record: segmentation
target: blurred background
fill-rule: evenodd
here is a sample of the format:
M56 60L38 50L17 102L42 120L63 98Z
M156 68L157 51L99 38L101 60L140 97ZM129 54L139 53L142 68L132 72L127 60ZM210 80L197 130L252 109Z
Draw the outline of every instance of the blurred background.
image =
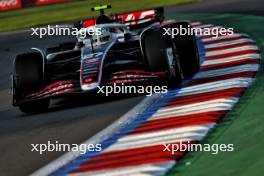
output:
M11 31L28 28L34 26L63 23L71 23L77 20L85 18L91 18L99 13L91 12L91 8L98 5L105 4L111 4L113 9L108 9L106 13L118 13L137 10L142 9L146 9L155 7L160 6L167 6L197 2L202 0L139 0L0 0L0 32Z

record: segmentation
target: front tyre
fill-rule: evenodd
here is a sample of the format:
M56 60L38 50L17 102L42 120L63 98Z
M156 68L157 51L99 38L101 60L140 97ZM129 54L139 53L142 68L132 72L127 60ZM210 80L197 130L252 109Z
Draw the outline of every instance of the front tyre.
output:
M17 55L17 56L14 61L13 74L13 101L16 103L23 100L27 94L38 90L43 86L44 80L44 61L40 53L34 52L30 53L28 53ZM31 102L22 102L18 104L19 108L22 112L31 113L39 112L47 109L49 105L49 101L50 100L47 99L43 100L35 100Z

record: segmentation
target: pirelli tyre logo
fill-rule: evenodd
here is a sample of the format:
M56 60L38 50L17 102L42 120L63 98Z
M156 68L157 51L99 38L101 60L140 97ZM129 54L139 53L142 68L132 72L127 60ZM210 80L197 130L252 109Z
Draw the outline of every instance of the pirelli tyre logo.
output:
M0 11L8 10L10 9L21 8L21 0L0 0Z

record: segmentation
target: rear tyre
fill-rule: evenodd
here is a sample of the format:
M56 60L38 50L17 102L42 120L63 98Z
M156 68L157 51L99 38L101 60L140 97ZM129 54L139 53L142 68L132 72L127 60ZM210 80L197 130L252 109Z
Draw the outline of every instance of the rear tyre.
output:
M187 35L175 35L173 41L176 47L177 51L179 55L180 60L182 67L184 75L185 76L189 76L199 71L200 67L200 63L198 49L195 35L189 35L185 34ZM173 24L173 28L179 28L186 29L186 32L190 27L190 26L188 22L178 22L180 23Z
M148 31L145 35L142 42L143 44L144 57L144 62L148 70L153 71L170 71L170 67L168 63L168 59L166 55L166 49L169 48L173 48L172 44L172 40L168 37L164 36L161 30L157 30L159 31ZM169 75L168 84L170 87L174 87L178 85L179 85L183 78L183 75L180 62L176 55L174 51L173 50L172 55L173 59L174 75Z
M165 38L162 34L161 30L157 31L151 31L147 32L142 40L143 44L144 56L144 62L148 70L153 71L163 71L168 69L168 64L167 59L165 53L165 49L170 47L171 45L170 41Z
M14 99L18 100L22 100L24 96L31 92L33 92L37 90L43 85L44 79L43 67L44 65L42 57L40 53L35 52L31 53L21 54L16 57L14 63L13 79ZM22 112L36 112L41 111L48 108L49 104L49 100L37 100L32 102L26 102L19 104L19 107Z
M174 76L169 78L169 83L167 84L171 87L176 87L181 83L184 78L184 76L182 68L178 58L175 59L174 68L175 74Z

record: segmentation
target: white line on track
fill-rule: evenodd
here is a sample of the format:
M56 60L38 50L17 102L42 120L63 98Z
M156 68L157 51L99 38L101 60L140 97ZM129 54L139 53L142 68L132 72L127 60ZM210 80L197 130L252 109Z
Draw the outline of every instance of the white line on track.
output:
M218 81L214 81L214 82L207 83L191 86L185 87L177 91L168 92L167 96L178 97L189 95L196 95L202 93L209 92L231 88L240 88L247 87L252 83L254 79L252 78L234 78L230 79Z
M236 34L230 35L220 36L216 38L206 38L201 40L204 42L218 42L224 39L230 39L239 37L244 38L242 37L247 37L247 35L245 34L238 34L234 33Z
M223 112L228 110L232 110L225 107L210 107L209 109L209 107L205 109L197 109L192 111L188 111L177 113L171 114L169 113L167 114L154 117L151 117L148 121L164 119L172 117L177 117L189 115L193 115L201 113L204 113L209 112L207 113L214 112Z
M258 47L254 45L247 45L249 46L244 46L236 47L228 49L223 49L214 51L210 51L206 52L206 56L205 54L206 57L215 56L223 54L226 54L234 52L249 50L255 50L256 52L258 51Z
M234 44L238 44L247 42L251 42L253 43L255 42L251 39L247 38L239 38L241 39L236 39L231 41L227 41L219 43L212 44L208 44L204 46L206 50L207 49L212 48L216 48L225 46L229 46Z
M171 135L175 135L176 137L177 138L183 136L185 137L190 135L186 135L184 134L189 134L191 135L196 134L194 135L206 133L208 130L208 128L203 126L190 126L192 125L188 126L181 127L164 130L160 130L148 132L145 132L137 134L130 134L119 139L118 142L122 142L123 143L127 141L136 141L148 139L165 136ZM177 120L176 118L175 120Z
M259 60L261 58L260 54L244 54L246 55L242 55L237 57L230 57L223 59L219 59L205 60L202 64L201 66L206 66L220 64L231 62L238 61L242 61L246 59L257 60Z
M192 104L184 105L185 106L168 107L162 108L155 113L151 118L169 116L174 117L172 116L178 115L176 116L186 115L186 113L190 113L194 114L196 111L197 113L203 110L211 111L209 110L212 108L216 108L223 110L230 110L233 106L239 100L236 98L228 98L224 99L224 98L222 99L218 99L207 101Z
M212 70L208 71L202 71L197 74L193 77L193 79L204 78L208 78L217 76L221 76L229 74L242 72L251 71L257 71L259 68L259 64L245 64L243 65L232 67L225 68Z
M143 139L138 138L140 139L137 140L132 137L132 140L129 136L121 138L114 144L107 148L104 152L108 152L112 151L129 149L134 148L148 147L157 145L161 145L169 143L176 143L181 141L184 142L191 141L195 141L203 139L211 128L215 125L213 124L203 124L201 125L193 125L181 128L177 128L169 130L157 131L150 134L149 133L144 136L144 132L143 134L134 135L138 137L141 136L145 137ZM193 132L187 132L191 130L192 128Z
M177 162L173 161L168 161L170 162L155 163L145 164L137 166L133 166L115 169L99 171L86 172L82 173L78 173L70 174L70 176L106 176L105 172L106 173L107 171L107 176L150 176L162 175Z

